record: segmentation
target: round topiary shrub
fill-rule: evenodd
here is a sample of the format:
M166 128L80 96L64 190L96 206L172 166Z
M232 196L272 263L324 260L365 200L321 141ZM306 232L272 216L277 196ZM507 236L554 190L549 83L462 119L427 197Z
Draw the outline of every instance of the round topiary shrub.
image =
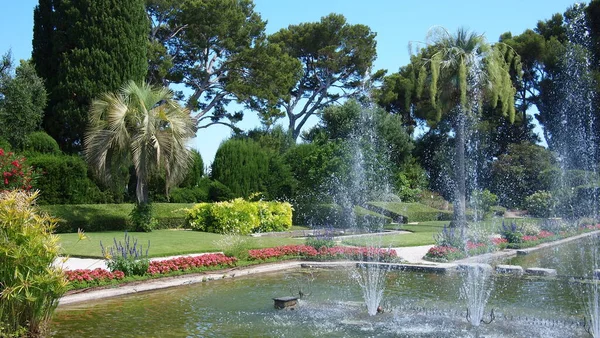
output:
M39 153L50 154L60 154L60 149L58 144L48 133L41 131L37 131L39 132L34 132L27 135L23 146L24 151Z

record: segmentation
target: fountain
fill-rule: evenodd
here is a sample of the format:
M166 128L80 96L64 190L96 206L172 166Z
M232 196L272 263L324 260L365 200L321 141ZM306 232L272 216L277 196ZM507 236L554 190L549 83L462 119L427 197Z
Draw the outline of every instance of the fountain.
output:
M391 271L389 266L373 262L361 262L350 272L335 270L310 270L308 280L306 270L292 271L202 283L149 293L99 301L94 303L59 307L53 323L53 337L102 336L109 332L116 336L234 336L239 334L254 336L321 336L360 337L365 336L434 337L445 336L470 337L479 335L493 337L583 337L589 334L600 338L600 285L596 276L587 279L582 293L573 286L573 278L562 277L584 274L561 269L557 278L494 274L491 265L479 263L459 265L459 273L446 275L430 272ZM554 137L564 171L578 166L584 168L590 184L596 175L594 122L588 84L578 85L572 77L565 76L561 80L565 88L578 88L576 93L562 93L561 113L565 124L574 122L572 131ZM372 158L371 147L379 142L373 132L372 107L364 107L359 126L371 129L358 129L351 135L349 144L352 148L348 186L339 185L332 199L346 211L348 224L359 229L353 207L368 200L375 192L389 192L381 174L379 159ZM478 169L479 138L473 125L478 122L477 93L474 88L472 107L460 122L464 127L466 157L458 160L465 163L464 183L452 183L456 186L464 185L464 193L478 189ZM282 303L294 301L294 311L277 311L267 300L281 296L281 291L289 288L294 280L293 290L298 289L299 299L278 299ZM582 71L581 64L573 62L582 50L575 46L564 62L568 72ZM592 201L587 209L597 216L597 189L590 189L587 198ZM477 230L477 223L470 223L469 233L461 236L463 247L467 248L467 237ZM474 63L468 81L477 81L481 65ZM573 117L568 108L581 103L580 117ZM569 256L555 263L567 265L573 257ZM380 249L381 243L375 238L371 245ZM598 258L594 250L594 270ZM561 137L570 137L569 141L560 141ZM579 159L571 158L570 154L578 154ZM580 263L587 264L587 258L582 258ZM581 74L577 79L589 79ZM461 300L465 306L455 306ZM474 210L475 220L480 211Z

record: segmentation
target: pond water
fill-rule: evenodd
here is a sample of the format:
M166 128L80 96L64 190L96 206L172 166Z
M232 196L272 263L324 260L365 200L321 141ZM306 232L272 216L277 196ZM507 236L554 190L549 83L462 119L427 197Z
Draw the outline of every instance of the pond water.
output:
M492 293L487 308L486 321L492 308L496 319L490 324L473 327L467 322L464 301L459 298L460 274L444 275L429 273L388 272L383 304L385 313L369 317L364 304L360 288L352 279L350 270L315 270L301 269L277 273L213 281L152 292L59 307L51 324L52 337L311 337L316 336L339 337L477 337L584 337L582 306L577 295L577 286L561 279L551 280L496 276ZM305 294L295 310L275 310L272 297L297 295L300 290Z
M513 257L503 262L502 264L520 265L524 268L536 267L556 269L558 274L562 276L579 278L584 277L589 277L593 275L593 270L599 268L597 258L594 251L598 249L600 242L600 236L591 236L564 244L535 251L527 255Z

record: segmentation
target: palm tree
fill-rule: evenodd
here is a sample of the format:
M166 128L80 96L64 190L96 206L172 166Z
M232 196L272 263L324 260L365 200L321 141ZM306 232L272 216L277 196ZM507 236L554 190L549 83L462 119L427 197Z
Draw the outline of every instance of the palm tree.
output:
M191 163L191 153L186 147L186 142L195 135L194 128L195 124L188 111L181 107L173 98L173 93L167 88L153 87L145 83L139 85L131 81L120 89L119 93L107 93L92 102L89 118L89 125L84 141L85 158L92 169L104 182L110 183L116 167L133 163L137 180L136 191L137 205L148 205L148 182L150 175L160 170L164 170L166 177L166 189L178 183L184 178Z
M434 28L428 36L428 47L420 52L432 56L423 59L418 79L417 90L418 95L427 82L430 102L435 110L434 122L439 122L443 117L450 120L455 136L455 156L454 177L456 186L454 200L454 225L461 228L461 238L465 244L466 212L465 129L467 120L471 114L480 113L484 101L495 109L499 104L503 114L513 122L515 113L514 104L515 89L510 78L509 70L512 65L520 72L518 55L502 43L491 47L482 35L478 35L460 28L454 36L443 28Z

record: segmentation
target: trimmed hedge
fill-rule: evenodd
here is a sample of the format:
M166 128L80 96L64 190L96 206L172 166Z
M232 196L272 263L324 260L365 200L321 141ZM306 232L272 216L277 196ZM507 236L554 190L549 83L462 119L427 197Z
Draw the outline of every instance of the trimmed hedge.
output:
M310 205L300 205L296 206L294 216L294 224L299 225L304 225L314 227L324 227L347 228L350 222L342 207L336 204L312 204ZM354 220L356 225L372 228L389 224L392 222L392 218L380 214L366 209L359 206L354 206L354 212L356 219Z
M268 202L264 201L252 202L246 201L240 197L231 201L214 203L200 203L187 210L186 220L186 224L194 230L216 233L235 233L243 235L255 232L265 232L282 231L290 229L292 225L292 208L290 204L285 202Z
M395 219L401 219L403 223L414 222L437 221L448 221L452 220L453 213L451 211L447 211L435 209L420 203L383 202L368 202L367 207L376 212L384 213L384 214L388 213Z
M79 205L41 205L40 209L59 219L55 232L62 233L77 232L77 229L81 229L87 232L92 232L122 230L126 230L126 222L134 206L133 204L83 204ZM182 228L185 224L185 209L191 207L191 204L164 203L153 203L153 216L158 222L156 229L161 229Z

